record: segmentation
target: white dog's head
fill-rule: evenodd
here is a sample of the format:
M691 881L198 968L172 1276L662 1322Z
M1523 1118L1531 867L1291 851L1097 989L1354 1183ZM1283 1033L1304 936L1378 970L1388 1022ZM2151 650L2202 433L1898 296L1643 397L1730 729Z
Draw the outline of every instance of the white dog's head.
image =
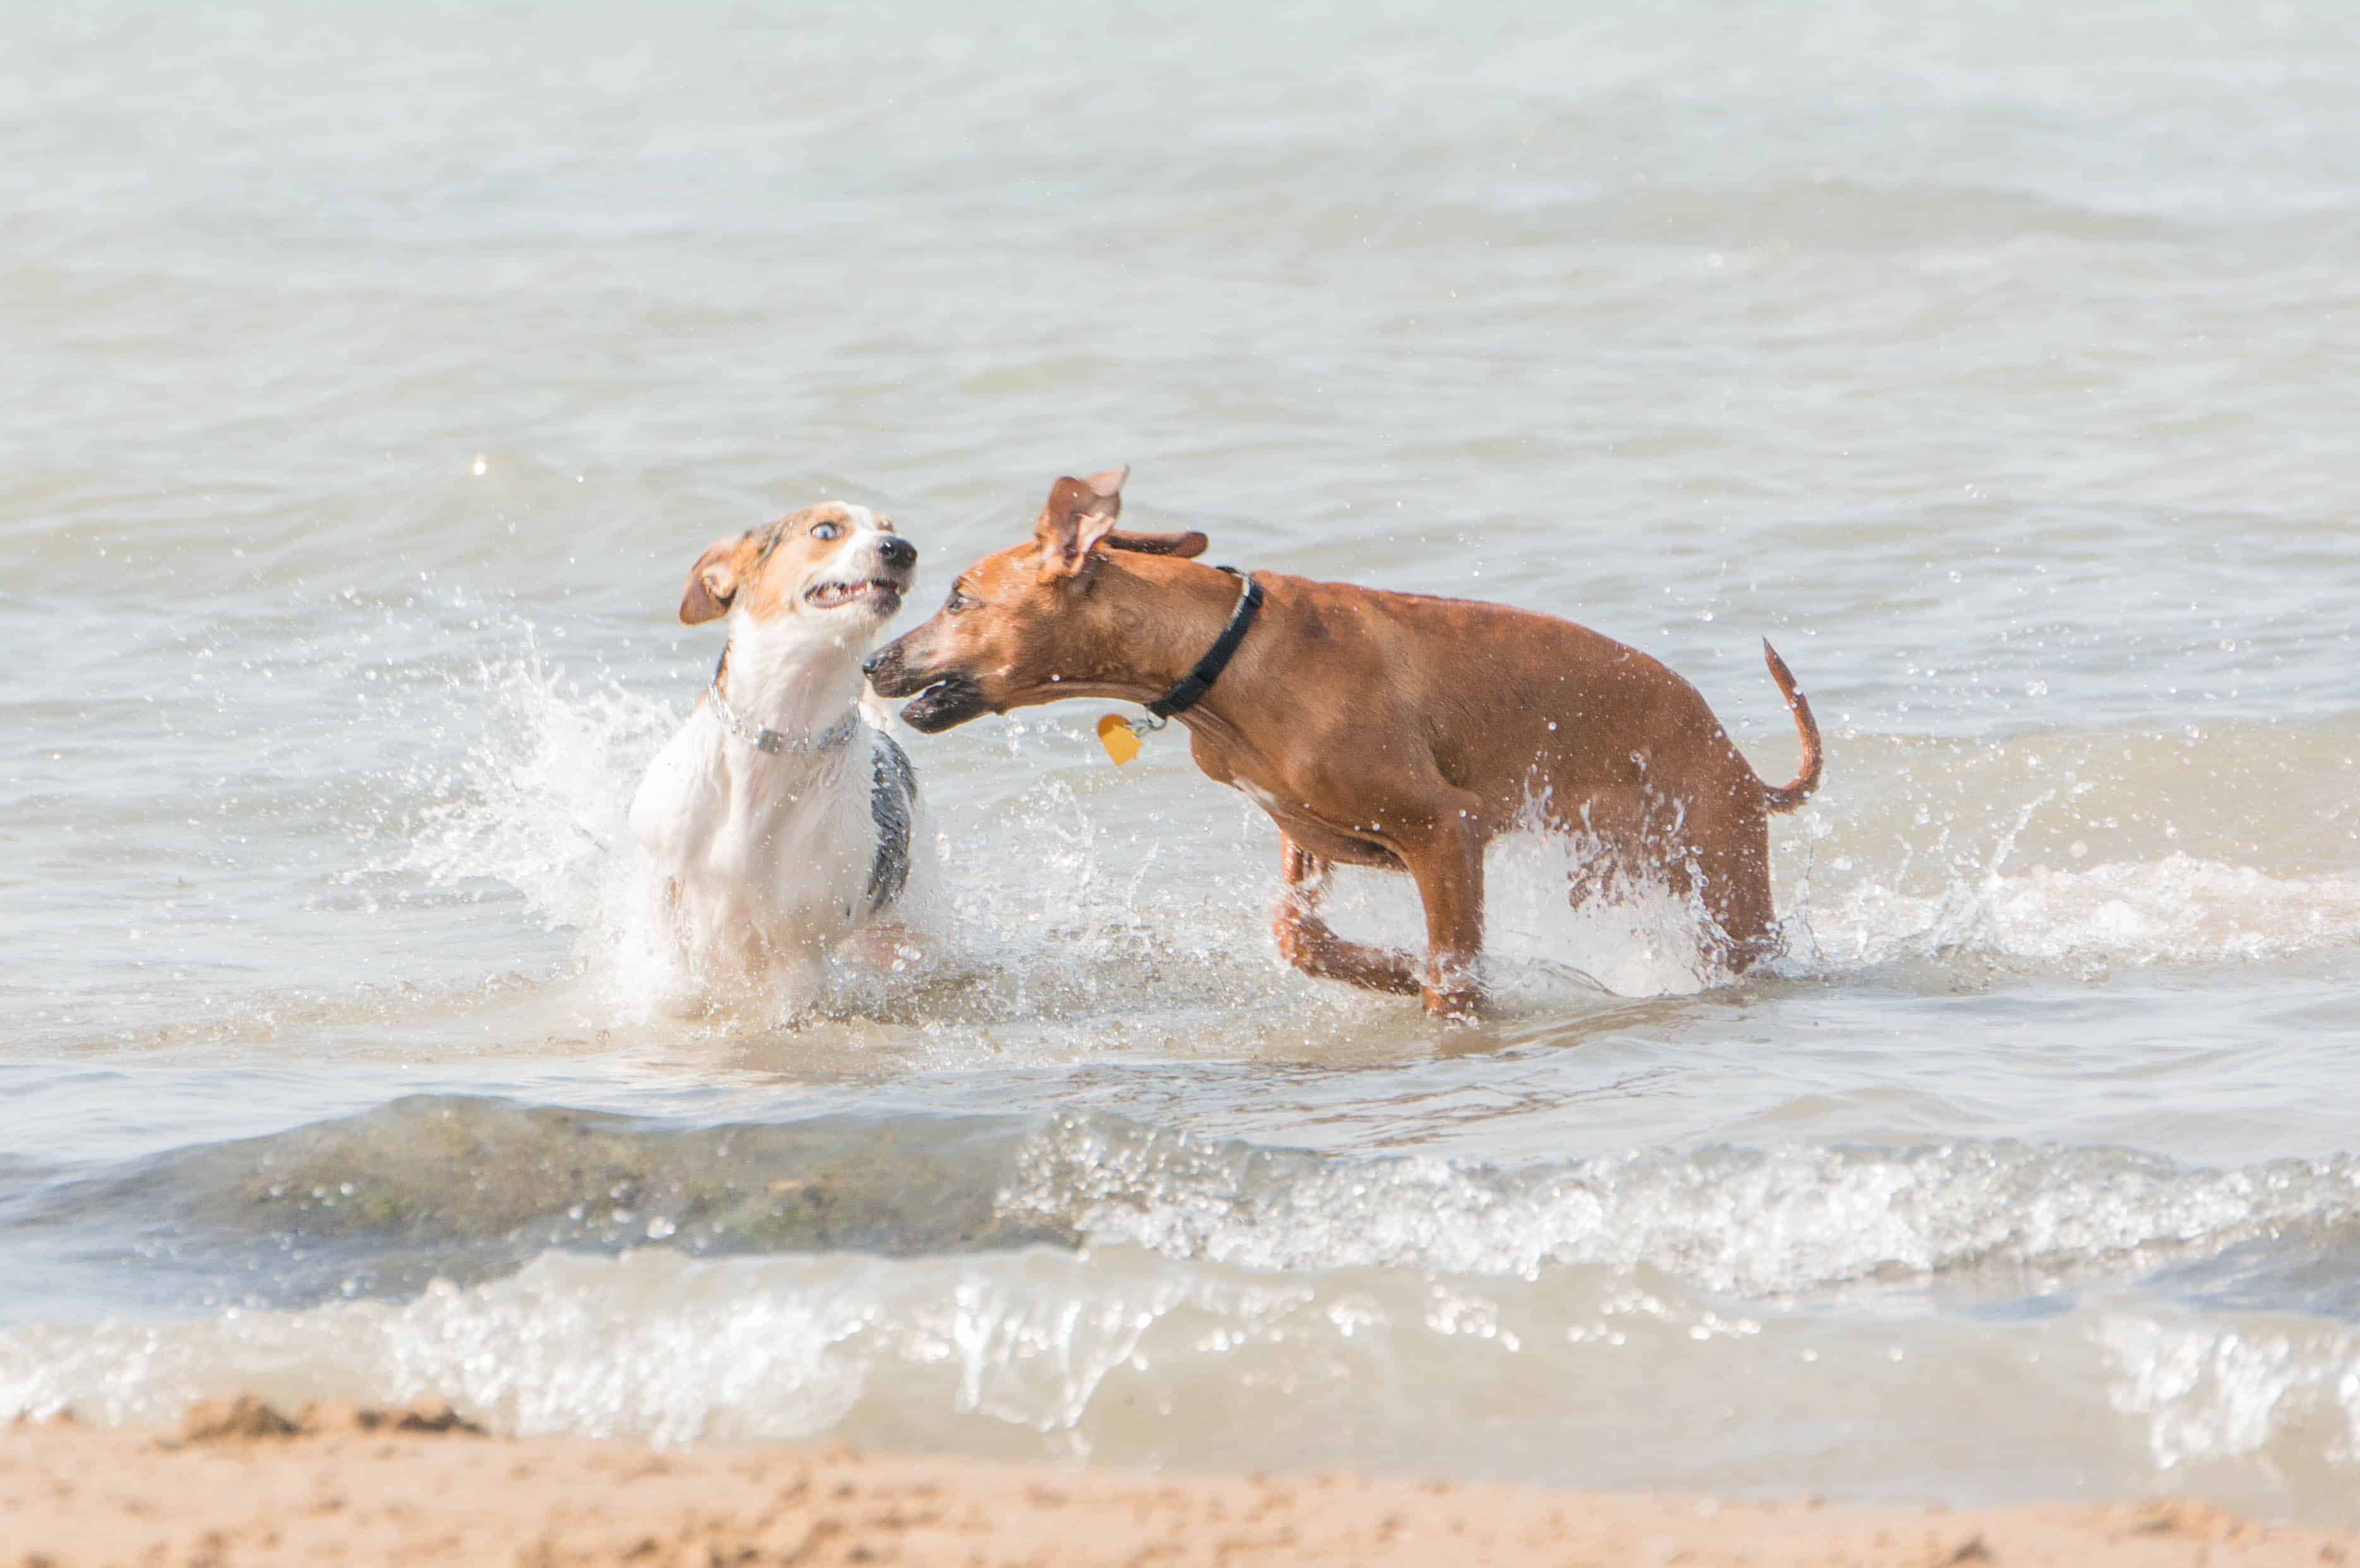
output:
M683 623L696 626L732 613L748 616L769 631L807 632L814 640L865 646L897 612L914 578L917 550L895 532L893 522L863 506L830 502L804 508L777 522L716 541L705 550L689 574L679 614Z

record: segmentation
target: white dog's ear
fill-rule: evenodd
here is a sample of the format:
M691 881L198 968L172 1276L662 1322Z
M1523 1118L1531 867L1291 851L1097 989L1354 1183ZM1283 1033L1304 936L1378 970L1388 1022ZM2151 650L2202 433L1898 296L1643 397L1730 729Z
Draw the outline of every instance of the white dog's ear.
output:
M727 614L738 590L751 533L716 541L705 550L689 573L678 615L684 625L701 625Z

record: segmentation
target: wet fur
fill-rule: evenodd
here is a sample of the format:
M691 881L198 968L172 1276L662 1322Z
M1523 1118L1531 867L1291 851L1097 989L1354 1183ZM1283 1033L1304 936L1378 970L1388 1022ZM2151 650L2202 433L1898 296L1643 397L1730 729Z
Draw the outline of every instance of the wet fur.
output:
M687 1010L744 992L800 1007L819 996L828 953L858 938L893 937L909 896L933 876L913 768L867 698L860 666L914 575L915 552L868 508L828 504L712 544L689 571L680 617L693 626L726 617L729 635L719 680L725 699L745 723L798 738L822 733L852 712L863 714L846 743L823 752L763 752L726 727L707 695L648 769L629 817L646 870L651 917L682 968L674 1003ZM832 610L814 604L811 591L843 582L898 583L896 591ZM833 539L814 533L824 523L839 530Z
M1610 846L1619 871L1653 877L1701 902L1712 923L1701 939L1725 966L1741 971L1775 946L1766 817L1799 806L1819 781L1819 739L1807 702L1775 650L1764 651L1803 737L1803 769L1793 783L1774 789L1759 779L1694 687L1652 657L1570 622L1515 608L1255 572L1266 596L1261 617L1212 691L1182 717L1199 769L1256 800L1281 827L1283 893L1273 928L1283 955L1308 974L1422 998L1437 1015L1471 1017L1480 1002L1476 968L1482 946L1484 849L1491 838L1527 823L1534 800L1544 801L1552 826L1588 832ZM1125 470L1058 481L1027 542L969 567L942 612L877 654L869 668L881 695L914 697L902 713L920 730L944 729L978 715L1079 696L1146 702L1171 687L1211 643L1237 603L1237 580L1191 559L1205 548L1204 535L1133 535L1114 528ZM1429 934L1424 958L1343 941L1318 916L1329 868L1338 863L1405 872L1417 881Z

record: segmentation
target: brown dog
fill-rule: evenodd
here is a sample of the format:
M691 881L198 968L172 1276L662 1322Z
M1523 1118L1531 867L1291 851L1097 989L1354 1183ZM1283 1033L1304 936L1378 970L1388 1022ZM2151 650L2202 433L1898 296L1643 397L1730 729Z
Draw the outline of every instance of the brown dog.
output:
M917 730L938 733L978 716L1067 698L1174 699L1218 642L1234 640L1234 655L1185 710L1194 760L1209 778L1249 793L1281 826L1284 886L1273 928L1283 954L1305 973L1398 994L1421 993L1429 1013L1470 1018L1479 1002L1473 969L1483 942L1484 847L1495 834L1534 822L1595 836L1612 860L1579 878L1576 898L1601 892L1615 875L1654 877L1701 901L1714 926L1706 943L1732 970L1741 970L1775 945L1766 815L1797 808L1818 786L1821 763L1817 724L1789 670L1765 642L1765 656L1802 736L1802 771L1783 789L1763 784L1694 688L1652 657L1564 620L1509 607L1261 574L1258 615L1235 575L1194 562L1207 544L1202 533L1142 534L1115 529L1126 469L1056 483L1027 543L986 558L961 574L935 616L880 651L865 667L881 695L913 696L901 714ZM1331 863L1404 870L1415 879L1428 923L1426 961L1339 939L1316 913Z

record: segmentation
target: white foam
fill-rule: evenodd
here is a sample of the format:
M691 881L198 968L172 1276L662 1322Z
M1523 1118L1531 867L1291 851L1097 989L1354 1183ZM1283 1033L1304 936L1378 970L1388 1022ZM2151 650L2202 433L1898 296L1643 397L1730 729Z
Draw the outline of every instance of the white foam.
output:
M1435 1466L1474 1477L1667 1489L1848 1485L1857 1496L2048 1497L2066 1469L2105 1494L2146 1492L2201 1459L2208 1488L2316 1517L2348 1518L2355 1470L2355 1349L2348 1329L2238 1319L2178 1324L2102 1304L2052 1316L1965 1324L1944 1315L1731 1310L1666 1279L1592 1269L1486 1284L1372 1269L1269 1280L1122 1247L890 1260L836 1254L700 1261L657 1249L614 1258L546 1255L512 1278L465 1289L439 1285L409 1303L360 1302L153 1324L0 1328L0 1420L70 1408L88 1421L162 1424L195 1399L248 1391L291 1409L322 1398L380 1403L439 1395L497 1431L653 1441L794 1441L830 1432L858 1443L1011 1457L1091 1454L1113 1463L1239 1470L1273 1465ZM1972 1406L1982 1442L1961 1447L1956 1411Z
M913 1401L1044 1432L1074 1430L1107 1376L1131 1363L1143 1333L1188 1306L1242 1332L1273 1307L1307 1299L1306 1289L1224 1283L1154 1261L1106 1277L1069 1253L1045 1252L983 1258L889 1260L847 1254L702 1262L657 1248L610 1258L547 1253L513 1276L465 1290L440 1280L408 1303L342 1302L299 1312L230 1312L213 1320L129 1326L0 1329L0 1420L67 1409L112 1423L166 1422L192 1400L246 1390L295 1403L324 1399L401 1402L435 1393L506 1432L639 1438L664 1445L704 1440L796 1441L835 1429L891 1368Z
M2127 1151L1967 1143L1898 1149L1800 1148L1645 1152L1513 1173L1427 1157L1354 1161L1213 1143L1107 1119L1069 1116L1027 1145L1001 1203L1010 1209L1054 1215L1093 1237L1272 1272L1377 1267L1530 1278L1566 1266L1650 1267L1716 1291L1773 1297L1868 1279L1918 1278L1963 1267L2122 1270L2176 1252L2216 1249L2279 1224L2360 1220L2360 1160L2288 1160L2226 1171L2190 1169Z
M2094 1334L2110 1359L2110 1399L2116 1410L2143 1421L2154 1462L2161 1470L2257 1454L2281 1444L2317 1445L2311 1458L2349 1463L2360 1458L2360 1333L2327 1324L2289 1322L2281 1326L2242 1323L2234 1325L2114 1312L2102 1320ZM2300 1436L2324 1429L2325 1442Z
M1962 950L2005 959L2068 966L2257 960L2360 939L2360 882L2342 877L2275 877L2252 868L2175 855L2155 862L2109 864L2077 872L2039 867L2024 874L1957 877L1937 895L1906 895L1883 881L1866 880L1845 888L1831 901L1817 900L1804 912L1823 960L1841 968Z

